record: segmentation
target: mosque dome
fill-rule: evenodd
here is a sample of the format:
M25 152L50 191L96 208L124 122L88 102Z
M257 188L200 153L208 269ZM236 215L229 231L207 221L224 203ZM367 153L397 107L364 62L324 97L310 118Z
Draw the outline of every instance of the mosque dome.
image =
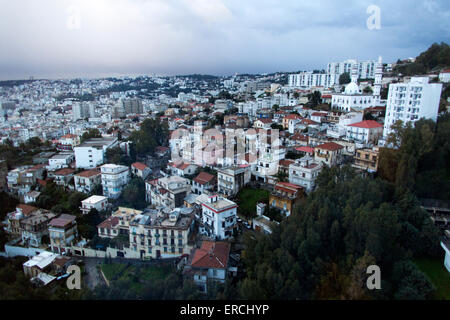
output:
M356 83L352 82L345 87L345 94L358 94L359 92L359 87Z

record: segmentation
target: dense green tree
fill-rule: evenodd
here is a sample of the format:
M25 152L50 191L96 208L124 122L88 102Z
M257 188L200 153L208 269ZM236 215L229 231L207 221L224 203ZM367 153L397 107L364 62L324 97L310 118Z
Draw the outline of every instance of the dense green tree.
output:
M340 85L344 85L350 83L351 81L350 73L346 72L342 74L341 74L339 78L339 83Z

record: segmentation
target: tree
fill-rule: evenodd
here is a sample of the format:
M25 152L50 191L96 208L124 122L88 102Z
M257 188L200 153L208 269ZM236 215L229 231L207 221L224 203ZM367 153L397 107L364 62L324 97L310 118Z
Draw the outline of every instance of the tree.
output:
M363 93L368 94L373 94L373 90L370 86L366 86L363 90Z
M167 122L160 120L160 117L155 119L148 119L144 120L140 127L140 130L132 132L130 139L134 144L138 155L144 156L153 154L154 151L157 146L164 146L168 145L169 134L169 130Z
M126 207L131 207L137 209L143 209L146 207L145 194L145 182L140 178L135 178L131 179L127 186L123 190L121 195L119 199L120 204Z
M346 72L342 74L341 74L339 78L339 83L340 85L344 85L350 83L351 81L350 73Z
M101 138L102 136L99 130L94 128L95 129L89 129L89 131L84 133L83 134L81 138L81 142L83 142L89 139L94 138Z
M315 107L321 103L322 101L321 97L321 93L318 91L314 91L313 93L308 95L309 103L311 103L313 107Z

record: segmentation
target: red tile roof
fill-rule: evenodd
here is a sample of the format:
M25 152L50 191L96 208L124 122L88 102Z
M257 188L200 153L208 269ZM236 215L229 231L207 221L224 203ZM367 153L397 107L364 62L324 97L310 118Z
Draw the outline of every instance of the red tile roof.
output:
M295 149L296 151L309 153L312 154L314 153L314 148L305 146L301 146L303 147L299 147Z
M117 217L108 217L108 218L98 225L97 228L105 228L110 229L116 226L119 222L119 218Z
M267 124L272 123L272 119L260 118L262 119L257 119L260 121L264 123L265 124Z
M194 268L207 268L205 269L213 268L226 269L228 265L229 255L231 246L230 243L224 242L203 241L201 248L195 250L191 265Z
M64 227L69 224L73 222L76 218L75 216L66 214L63 214L57 218L51 220L49 224L49 226L58 227Z
M295 114L290 114L286 116L285 115L284 119L294 120L296 119L300 119L303 118L299 115Z
M132 166L136 168L136 169L141 170L141 171L146 169L147 168L149 167L143 163L139 162L136 162L131 165Z
M279 165L287 167L292 164L296 162L295 161L286 159L281 160L279 161Z
M367 129L380 128L384 126L373 120L367 120L365 121L364 121L349 125L350 126L352 127L365 128Z
M38 209L38 208L28 205L24 204L20 204L15 208L20 208L22 212L25 216L29 215L30 213Z
M205 172L200 172L194 179L194 181L202 185L209 183L211 183L215 178L215 176Z
M323 149L331 151L339 150L344 148L343 146L333 142L328 142L330 143L327 143L316 146L316 148Z
M81 172L75 175L81 177L89 178L93 176L100 175L101 173L96 170L88 170Z
M59 170L54 173L55 176L58 175L64 176L72 174L76 171L75 170L68 168L64 168Z

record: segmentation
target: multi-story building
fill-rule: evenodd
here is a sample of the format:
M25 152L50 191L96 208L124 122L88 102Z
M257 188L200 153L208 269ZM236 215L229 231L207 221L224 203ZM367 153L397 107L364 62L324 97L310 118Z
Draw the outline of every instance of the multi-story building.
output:
M302 186L308 192L312 191L315 186L315 181L323 167L322 162L316 161L310 156L306 156L295 161L295 163L289 166L289 182L296 185Z
M78 233L77 228L76 217L72 215L63 214L58 217L53 219L50 221L48 231L49 229L50 243L51 249L53 252L60 253L66 252L66 248L74 244L78 238Z
M413 123L421 118L437 120L439 105L443 84L441 83L429 83L429 77L412 77L409 83L400 83L390 84L389 89L384 126L384 136L386 137L392 132L391 127L395 122L401 120L405 125L408 121Z
M289 75L288 82L289 87L300 87L304 88L319 87L323 87L328 88L332 87L337 84L339 84L339 74L324 73L310 72L302 72L298 74L293 74Z
M20 221L31 216L33 212L34 212L39 209L38 208L28 205L24 204L21 204L17 205L16 210L7 214L6 226L5 226L4 230L10 234L14 236L20 235L21 234L21 230Z
M70 152L74 150L74 147L78 146L80 143L80 137L77 135L71 134L67 134L62 136L61 137L56 146L58 151L63 152Z
M383 125L375 121L371 120L364 121L348 125L347 127L346 138L353 141L361 143L367 144L371 143L376 144L378 143L378 139L382 137L383 133Z
M177 176L171 176L167 177L146 181L146 200L153 205L158 206L166 206L173 209L177 208L182 206L184 202L184 198L191 192L190 184L188 179Z
M68 168L64 168L59 170L58 170L53 173L54 181L56 184L62 186L67 187L73 176L74 176L75 170Z
M231 244L227 242L202 241L201 247L193 250L186 265L183 270L183 275L188 278L192 279L202 292L207 292L207 284L208 280L223 283L225 283L229 269L229 259Z
M87 214L91 211L89 210L95 209L99 212L105 210L107 206L108 202L108 201L107 197L95 195L94 195L90 197L82 201L81 200L81 205L80 210L81 210L83 214Z
M142 259L155 258L153 259L166 258L173 258L190 252L192 247L189 242L192 229L193 229L193 222L192 209L187 208L179 209L159 208L155 210L149 209L142 214L136 216L129 222L129 240L131 250L139 252Z
M192 186L191 191L196 194L202 194L206 191L211 191L214 189L216 178L214 175L209 174L205 172L200 172L192 181Z
M49 166L48 165L48 170L55 170L63 168L67 168L69 165L74 159L74 154L72 153L67 152L63 153L59 153L51 157L48 162Z
M269 205L274 208L276 208L280 211L287 216L291 215L293 211L297 206L299 201L304 195L304 188L300 186L291 183L283 182L278 182L275 186L269 197Z
M202 205L202 222L199 231L201 233L216 240L221 240L226 239L234 235L234 231L236 226L236 222L237 204L230 200L216 195L210 196L204 194L199 196L196 201Z
M32 213L29 217L20 220L20 227L22 239L22 243L26 246L40 247L43 235L48 235L48 229L49 221L55 217L56 215L46 210L42 209L38 209Z
M138 99L120 99L114 107L113 106L112 112L112 116L113 118L117 118L124 117L129 114L142 114L143 112L143 107L142 100Z
M20 197L29 192L36 183L37 179L42 179L45 165L37 165L33 166L23 166L15 169L8 172L6 179L7 183L8 192L16 194Z
M354 163L352 166L359 169L366 170L370 172L376 172L378 168L379 155L379 151L378 147L374 147L373 149L363 149L357 150L355 155L354 158Z
M123 189L130 180L130 169L126 166L111 164L106 164L101 167L101 175L103 194L106 197L115 199L119 197Z
M151 173L151 169L145 164L140 162L136 162L131 165L131 172L133 176L139 177L145 180L150 173Z
M95 117L95 108L93 104L92 103L82 102L75 102L72 107L73 120L76 121L80 119L92 118Z
M345 148L341 145L333 142L328 142L315 147L315 151L314 156L315 161L319 161L331 167L335 165L340 164L342 159L342 150Z
M223 169L218 169L218 180L217 178L218 193L228 196L235 196L246 184L250 182L251 174L250 167L246 167L234 167Z
M86 141L74 148L75 152L75 159L77 168L91 169L103 164L105 159L106 151L107 149L112 148L118 145L118 140L114 137L106 137L102 138L93 138Z
M94 169L92 170L87 170L74 175L74 179L75 189L76 191L85 193L89 194L93 191L96 186L101 184L102 180L101 179L101 173L98 169Z

